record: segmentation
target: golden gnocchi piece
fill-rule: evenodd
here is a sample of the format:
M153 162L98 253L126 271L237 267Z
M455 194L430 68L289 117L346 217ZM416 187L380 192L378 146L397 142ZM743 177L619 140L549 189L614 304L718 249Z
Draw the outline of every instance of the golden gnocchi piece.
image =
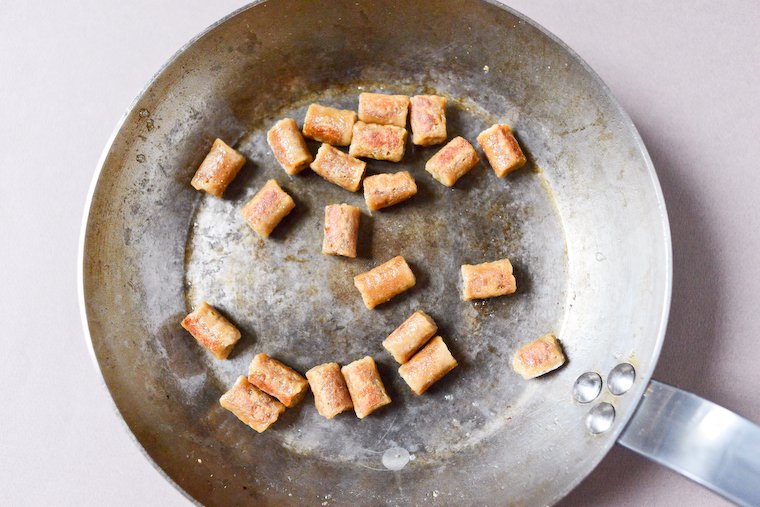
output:
M314 367L305 373L309 382L315 401L315 405L318 413L327 419L331 419L340 413L353 408L353 403L340 367L337 363L326 363Z
M335 146L347 146L351 143L354 123L356 122L356 112L348 110L342 110L317 104L312 104L308 107L304 122L303 133L305 137Z
M388 350L397 362L401 364L405 363L426 343L434 336L437 331L437 326L433 319L423 311L419 310L414 313L387 337L382 343L383 347Z
M393 95L374 93L362 93L359 95L358 118L361 122L405 127L409 108L410 100L408 96L402 95Z
M338 255L353 258L357 256L357 250L359 227L361 213L359 209L353 206L346 204L333 204L325 207L324 236L322 250L324 254Z
M392 125L384 125L370 124L359 121L354 124L353 131L353 137L350 144L349 153L355 157L361 157L394 162L398 162L403 158L407 136L407 132L405 128Z
M240 331L213 307L204 301L196 310L185 317L180 325L191 334L199 343L210 351L218 359L226 359L237 342L241 337Z
M417 193L417 186L415 181L411 174L407 171L403 171L392 174L383 173L367 177L364 181L364 195L367 206L370 211L375 211L379 209L389 207L409 199Z
M229 146L220 139L216 139L213 144L211 149L197 170L191 181L191 185L197 190L201 190L217 197L221 197L229 184L233 181L245 163L245 157L241 154Z
M426 390L452 370L458 365L440 336L435 336L423 349L418 352L407 362L399 367L399 374L417 395L423 394Z
M455 137L427 161L425 168L435 179L446 186L451 187L463 176L467 173L478 163L479 159L477 153L471 144L465 139L461 137Z
M341 370L346 382L353 404L354 410L358 418L362 419L376 410L392 402L386 391L374 360L370 355L344 366Z
M412 141L415 145L430 146L442 143L446 140L447 136L446 117L445 111L446 105L446 98L442 96L430 95L419 95L411 98L411 117Z
M249 366L248 381L266 393L276 398L287 407L293 407L303 398L308 389L308 381L296 371L279 361L265 354L261 353L255 356Z
M491 166L498 177L502 178L512 171L520 168L526 163L526 159L522 151L509 126L505 124L496 124L478 135L477 140L484 152Z
M291 197L283 190L275 180L268 180L262 189L242 208L241 213L250 227L263 238L267 238L276 227L282 220L286 216L295 208L295 203Z
M219 401L221 406L231 412L240 420L261 434L274 423L285 409L284 405L279 402L249 383L245 376L240 376L232 388L223 395Z
M501 260L474 265L462 265L461 270L463 281L463 300L467 301L477 299L482 299L500 296L514 293L517 288L516 278L513 275L513 268L509 259L501 259Z
M313 158L299 129L295 120L287 118L278 121L267 133L267 141L273 152L275 157L284 170L290 175L296 175L305 169L312 162Z
M400 294L414 286L416 282L415 277L408 264L402 256L398 256L366 272L354 277L354 283L361 295L365 306L370 310Z
M560 343L555 336L551 334L547 334L523 346L516 352L512 364L514 371L521 375L525 379L531 379L545 374L558 368L564 364L566 360Z
M327 181L352 192L358 191L361 185L361 181L366 169L366 163L327 144L322 144L318 150L316 158L311 164L311 169Z

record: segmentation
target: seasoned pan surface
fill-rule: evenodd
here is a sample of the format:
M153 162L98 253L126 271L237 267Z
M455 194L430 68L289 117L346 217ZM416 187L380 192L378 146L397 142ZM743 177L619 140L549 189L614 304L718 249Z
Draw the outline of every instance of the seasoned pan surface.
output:
M606 453L636 403L658 355L669 295L669 247L664 210L653 170L633 126L595 76L561 44L515 14L484 2L270 2L255 4L226 19L184 49L157 75L125 118L105 156L93 193L83 241L83 302L93 350L120 413L151 459L190 496L205 504L303 505L410 504L543 504L555 502L586 475ZM368 174L409 169L418 181L419 194L403 204L369 215L361 197L329 184L309 171L291 178L278 166L266 144L265 132L277 118L292 117L300 123L311 101L355 110L359 92L438 93L448 97L449 138L459 134L474 142L478 132L498 121L511 124L531 161L527 167L500 181L484 161L449 190L424 172L424 163L437 149L408 146L400 164L369 161ZM311 396L259 436L219 406L218 399L258 352L267 352L303 372L315 364L374 356L394 403L361 421L346 413L329 422L317 415ZM397 365L381 346L382 339L417 308L432 314L460 366L423 396L415 397L396 373ZM603 395L618 411L613 429L600 436L589 436L583 421L589 407L571 399L572 381L585 370L605 373L620 361L631 361L640 373L633 391L621 398ZM245 335L226 362L212 359L178 325L182 317L204 299L223 310ZM351 278L400 253L408 260L419 281L414 289L373 311L365 310ZM187 183L216 136L233 143L249 160L222 200L199 194ZM512 259L519 287L516 295L475 303L461 301L459 266L506 257ZM296 200L296 208L265 242L244 224L238 211L269 178L275 178ZM358 259L352 260L320 254L324 205L344 202L363 208ZM526 383L508 367L516 347L548 331L560 336L570 362L552 375Z

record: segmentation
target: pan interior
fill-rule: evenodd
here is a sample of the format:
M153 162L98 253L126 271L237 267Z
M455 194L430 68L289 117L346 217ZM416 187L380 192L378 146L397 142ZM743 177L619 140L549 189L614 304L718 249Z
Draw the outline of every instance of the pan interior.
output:
M401 446L414 454L419 463L433 462L484 443L493 434L504 430L518 408L526 384L510 372L509 361L516 347L544 332L559 333L565 309L567 275L566 247L559 217L546 182L536 168L530 165L506 180L499 180L483 162L451 189L433 180L424 169L425 161L441 147L410 147L401 164L368 161L368 175L408 169L418 182L418 195L402 205L368 214L361 193L351 193L330 184L310 171L289 179L269 154L264 128L247 132L238 147L253 159L225 198L199 197L187 244L185 279L187 308L195 308L205 299L222 308L246 333L230 361L218 361L188 340L187 352L195 357L203 383L210 404L245 371L254 353L267 352L303 372L320 363L336 361L343 364L368 355L375 357L394 402L392 406L361 422L351 414L328 422L307 405L288 412L270 434L293 453L308 453L325 459L378 468L383 450ZM381 340L418 308L434 316L442 335L461 366L422 397L415 396L396 372L398 365L382 347ZM418 280L414 289L373 311L365 309L352 277L396 255L405 256ZM239 210L270 177L279 180L296 201L298 207L269 240L259 239L243 221ZM472 303L461 301L460 265L507 258L513 262L520 289L516 295ZM321 254L324 205L344 202L364 209L359 257L355 260ZM359 85L310 95L297 106L278 111L278 117L304 118L305 104L313 101L356 110L357 96L362 90L411 93L422 91L385 85ZM473 102L450 97L447 120L450 137L460 135L472 140L495 120ZM257 445L246 428L225 428L218 437L222 442L242 433L242 440ZM190 385L192 399L197 397L194 379Z
M190 496L207 505L420 504L433 500L454 505L549 504L560 498L601 460L634 407L656 362L669 295L669 257L666 221L653 172L633 126L595 76L565 47L512 12L482 1L312 2L284 0L258 3L232 16L189 45L159 73L129 112L106 153L92 198L83 244L83 302L94 352L118 410L151 459ZM291 179L279 168L265 142L265 131L280 117L302 118L311 101L355 110L359 92L438 93L448 97L449 138L459 134L474 142L478 132L496 122L511 124L531 163L502 181L483 161L449 190L426 174L423 163L438 149L408 146L400 164L369 161L368 174L409 169L418 181L419 194L402 205L368 214L361 195L343 191L308 171ZM263 434L254 433L219 406L218 399L258 352L266 352L303 372L315 364L374 356L394 403L361 421L347 413L329 422L317 415L310 396ZM417 308L432 314L460 366L421 397L413 396L380 343L383 338ZM605 374L620 361L632 362L640 374L628 395L616 399L605 391L600 399L614 404L618 416L611 431L590 437L582 420L590 407L572 402L572 381L585 370ZM204 299L219 307L244 333L228 361L213 361L178 324L184 315ZM396 255L404 255L417 276L417 287L373 311L365 310L351 278ZM188 183L215 136L225 139L249 159L221 200L196 193ZM511 258L519 286L515 295L477 303L461 302L459 265ZM244 223L238 209L270 178L276 178L298 205L267 241L259 239ZM363 208L359 257L353 260L320 254L324 205L344 202ZM560 337L570 362L561 369L536 381L523 381L508 367L514 350L521 344L549 331Z

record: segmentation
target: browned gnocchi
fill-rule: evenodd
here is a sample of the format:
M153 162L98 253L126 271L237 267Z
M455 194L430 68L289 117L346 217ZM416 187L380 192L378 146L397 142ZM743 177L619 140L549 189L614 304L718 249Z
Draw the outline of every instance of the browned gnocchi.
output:
M411 117L412 141L415 145L430 146L442 143L446 140L447 136L446 113L445 115L446 102L446 98L442 96L430 95L419 95L411 98Z
M415 394L421 395L435 383L456 367L458 363L454 358L440 336L435 336L423 349L418 352L407 362L399 367L399 373Z
M341 370L346 382L353 404L354 410L358 418L362 419L378 409L392 402L386 391L373 357L368 356L344 366Z
M291 197L283 190L275 180L269 180L255 196L242 208L241 213L248 224L253 230L263 238L267 238L282 220L286 216L295 208L295 203Z
M308 167L325 180L353 193L362 188L368 210L377 211L403 202L418 194L417 182L409 170L365 176L367 164L362 158L399 163L404 157L409 133L405 127L409 118L412 144L424 147L445 144L425 163L425 170L440 183L451 188L481 161L473 145L460 135L447 142L446 97L435 95L410 96L376 93L360 93L357 112L314 104L308 106L301 131L294 118L279 119L267 132L267 141L278 163L290 175L297 175ZM317 412L328 420L352 408L360 420L391 402L374 359L369 355L342 367L334 361L309 368L305 376L267 354L259 353L251 360L247 376L240 376L218 402L257 432L263 432L277 421L286 408L296 406L311 388ZM459 365L430 315L418 309L385 338L381 344L399 364L398 373L416 395L421 395ZM352 278L366 308L371 310L417 285L417 280L405 258L400 255ZM226 359L241 336L240 331L213 307L205 302L183 319L181 326L218 359ZM509 258L475 265L461 265L463 301L515 294L518 285ZM271 178L240 211L247 224L260 236L266 239L295 207L294 199ZM361 210L346 203L325 205L322 250L324 254L353 258L357 256ZM193 187L220 198L246 162L244 156L217 138L191 181ZM526 164L526 158L509 125L496 123L478 135L477 140L496 175L501 178ZM549 333L519 348L512 360L512 369L527 380L561 367L566 361L562 346L555 336ZM314 157L305 139L322 142ZM393 211L385 217L368 215L365 220L393 219ZM313 202L304 193L304 210L313 209ZM426 150L413 148L418 155ZM335 266L344 262L333 258ZM335 147L348 147L347 152Z
M463 300L469 300L490 298L514 293L517 288L517 283L513 273L513 268L511 263L507 258L496 261L483 263L476 265L462 265L461 270L463 281Z
M367 206L370 211L374 211L394 205L409 199L417 193L417 186L415 181L411 174L407 171L403 171L391 174L383 173L368 177L364 181L364 195Z
M484 152L491 166L498 177L502 178L512 171L519 169L526 163L526 159L519 144L515 138L509 126L505 124L496 124L478 135L477 140Z
M327 144L322 144L317 153L317 157L311 164L311 169L327 181L352 192L358 191L361 185L361 180L364 175L366 166L366 162L358 159Z
M330 419L343 412L353 408L353 402L340 367L337 363L326 363L314 367L305 373L309 382L315 401L315 405L318 413L325 418Z
M566 360L560 342L553 334L547 334L523 346L517 350L512 363L513 369L525 379L531 379L545 374L558 368L564 364Z
M267 141L272 150L275 157L284 170L290 175L296 175L305 169L312 162L313 158L299 129L295 120L287 118L278 121L267 133Z
M304 122L303 131L303 135L308 138L335 146L347 146L351 143L353 132L353 127L356 120L356 112L348 110L342 110L317 104L311 104L307 110Z
M398 363L404 364L437 332L437 326L433 319L423 311L419 310L414 313L387 337L382 343Z
M287 407L293 407L302 399L308 390L308 382L303 376L288 366L264 353L260 353L255 356L249 366L248 381L266 393L276 398Z
M479 158L473 146L465 139L461 137L456 137L446 144L443 148L430 158L426 164L425 169L438 181L446 186L451 187L463 176L469 172L478 162Z
M362 93L359 95L358 118L361 122L388 125L394 125L404 128L406 124L410 101L409 97L404 95L393 95L374 93Z
M216 139L207 155L197 170L191 181L191 185L197 190L201 190L217 197L221 197L228 186L235 178L245 163L245 157L222 141L221 139Z
M398 256L366 272L354 277L354 283L361 295L365 306L370 310L413 287L416 282L415 276L403 256Z
M354 124L353 131L353 137L350 144L349 153L353 156L394 162L398 162L403 158L407 136L407 129L393 125L386 125L370 124L359 121Z
M213 307L204 301L198 308L183 319L180 325L187 331L203 346L209 350L217 359L226 359L237 342L241 337L241 332Z
M285 406L248 382L245 376L239 376L232 388L222 395L219 401L221 406L231 412L240 420L259 433L263 432L276 422L280 414L284 412Z
M359 209L353 206L346 204L334 204L325 207L324 230L324 236L322 250L324 254L338 255L353 258L357 256L357 249L359 228L361 213Z

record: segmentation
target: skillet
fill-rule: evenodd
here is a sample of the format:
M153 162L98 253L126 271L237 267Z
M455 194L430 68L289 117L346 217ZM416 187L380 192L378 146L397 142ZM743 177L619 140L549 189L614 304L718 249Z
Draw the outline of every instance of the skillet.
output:
M706 401L650 379L664 338L671 292L671 246L666 212L655 171L633 124L598 77L568 47L531 21L502 5L477 0L329 1L272 0L252 3L218 22L181 49L155 76L126 113L105 150L91 187L80 245L80 296L84 325L103 378L126 425L157 468L193 500L208 505L420 505L543 505L555 503L580 482L617 441L680 471L739 503L760 504L752 485L760 476L758 427ZM437 150L409 145L401 165L370 161L367 174L407 169L418 179L419 195L402 205L363 217L358 259L349 261L320 254L322 206L343 201L364 208L361 196L331 186L309 171L291 179L278 167L265 142L265 132L277 118L292 117L300 122L311 101L355 110L360 91L447 95L449 134L470 138L496 121L511 124L530 161L527 167L500 181L484 161L450 190L424 173L424 162ZM329 422L317 415L310 398L285 414L266 434L255 434L218 405L218 399L258 352L267 352L299 370L330 360L344 364L368 354L375 357L394 403L361 422L347 413ZM413 396L379 342L418 307L433 315L460 366L421 397ZM241 328L244 336L228 361L213 360L178 326L181 318L204 299L217 306ZM372 312L364 309L351 277L400 253L419 277L415 289ZM247 156L247 164L221 200L199 194L187 184L215 137L223 138ZM238 210L269 178L277 178L298 205L267 242L257 239L241 220ZM474 303L460 301L459 265L511 258L520 289L514 296ZM522 381L508 366L517 346L549 331L560 337L569 360L563 368L538 380Z

